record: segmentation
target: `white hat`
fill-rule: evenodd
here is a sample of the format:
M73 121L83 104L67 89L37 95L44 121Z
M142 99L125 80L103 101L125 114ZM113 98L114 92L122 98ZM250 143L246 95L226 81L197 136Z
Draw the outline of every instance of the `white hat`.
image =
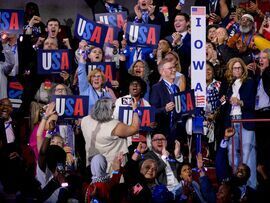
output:
M243 14L241 18L245 17L249 19L253 22L254 22L254 19L252 15L248 14L244 14L244 16Z

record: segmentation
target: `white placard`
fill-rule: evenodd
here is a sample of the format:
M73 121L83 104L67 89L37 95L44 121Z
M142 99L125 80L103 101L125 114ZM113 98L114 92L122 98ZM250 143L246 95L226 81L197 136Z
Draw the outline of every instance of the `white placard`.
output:
M191 88L194 89L195 99L196 103L196 107L205 107L206 103L206 8L204 7L193 7L195 6L191 7Z

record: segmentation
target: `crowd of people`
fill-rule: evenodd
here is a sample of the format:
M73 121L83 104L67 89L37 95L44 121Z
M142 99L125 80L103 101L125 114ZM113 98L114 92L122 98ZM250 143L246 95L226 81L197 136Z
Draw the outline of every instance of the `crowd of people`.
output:
M138 0L132 12L114 0L85 0L93 14L90 19L95 20L95 14L104 13L127 12L128 16L118 37L112 44L101 47L91 45L86 41L73 38L70 27L61 25L60 21L53 16L44 24L37 4L30 2L26 4L25 10L23 34L18 35L1 31L0 57L0 202L97 202L102 203L169 202L269 202L270 182L270 139L269 135L270 101L270 2L266 0L253 0L238 5L232 0L195 0L194 6L206 6L206 106L195 113L204 119L204 132L201 136L201 150L196 152L196 140L189 125L192 115L177 116L173 95L191 89L191 34L190 15L182 11L183 4L175 0L166 1L156 0ZM60 74L38 75L37 51L68 49L73 55L71 72L62 71ZM130 46L125 38L127 22L159 25L161 32L157 48ZM55 95L77 95L89 97L89 114L81 119L62 121L56 111ZM116 79L109 81L102 70L98 68L88 71L87 64L98 62L116 62ZM140 107L155 107L155 122L151 122L146 130L141 128L141 114ZM23 89L20 105L14 103L8 90L9 84L15 81ZM120 121L119 114L121 107L130 107L132 115L128 124ZM206 169L215 167L214 171Z

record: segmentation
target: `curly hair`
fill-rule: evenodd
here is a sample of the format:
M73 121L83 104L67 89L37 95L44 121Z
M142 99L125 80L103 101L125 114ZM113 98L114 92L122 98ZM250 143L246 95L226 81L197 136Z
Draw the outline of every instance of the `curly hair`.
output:
M91 113L91 117L95 120L101 123L104 123L109 121L112 120L113 110L113 104L114 106L112 99L104 97L96 101L96 102L93 108L92 109Z
M233 67L235 63L239 62L241 65L243 73L242 74L240 80L241 78L241 82L244 82L248 77L248 70L246 65L242 59L240 58L235 57L235 58L230 59L227 64L227 69L225 73L225 76L228 82L231 83L232 83L234 79L233 74Z
M134 76L134 68L137 63L140 62L144 64L144 74L142 78L145 82L148 82L148 78L150 74L150 69L146 61L142 60L138 60L134 62L131 66L128 71L129 73L130 74Z

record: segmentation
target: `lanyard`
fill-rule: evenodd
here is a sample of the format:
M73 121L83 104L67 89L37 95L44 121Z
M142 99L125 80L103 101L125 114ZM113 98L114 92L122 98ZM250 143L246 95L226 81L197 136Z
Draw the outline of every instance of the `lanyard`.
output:
M142 48L137 48L136 46L135 52L133 57L133 61L136 61L142 58L141 56Z
M10 121L7 126L6 125L5 130L9 128L11 124Z
M166 86L170 93L171 94L177 93L176 87L175 89L173 89L172 85L173 85L175 84L170 85L169 83L164 80Z
M98 99L102 97L104 97L104 92L102 88L101 90L101 95L100 97L96 90L97 89L93 88L96 95L97 95Z
M250 32L246 46L247 45L248 47L250 43L252 38L252 34ZM242 34L241 38L242 36L242 42L245 43L245 34Z
M138 107L144 107L144 104L143 99L140 99L137 103Z
M9 45L11 49L11 50L15 56L16 53L17 47L17 44L13 44L15 45Z

